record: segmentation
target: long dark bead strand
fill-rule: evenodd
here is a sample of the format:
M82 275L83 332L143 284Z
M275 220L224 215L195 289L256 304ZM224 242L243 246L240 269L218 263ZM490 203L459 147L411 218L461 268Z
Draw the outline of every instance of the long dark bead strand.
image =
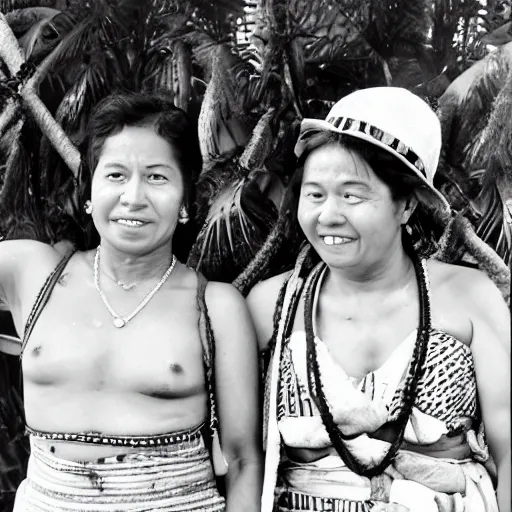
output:
M287 278L282 285L278 294L275 307L273 318L273 330L272 335L268 344L268 350L269 352L273 351L276 342L280 319L283 314L283 303L286 290L288 284L289 278Z
M406 250L412 260L418 281L419 295L420 319L416 342L404 386L402 405L396 423L399 433L380 463L371 467L367 467L354 457L345 444L347 438L339 429L330 410L323 389L318 365L312 318L313 314L313 295L323 269L323 265L317 266L309 277L305 287L305 324L307 351L308 381L312 396L318 408L332 444L348 469L360 475L371 477L381 474L388 465L392 462L402 443L405 430L408 421L415 401L417 385L421 377L426 356L430 331L431 320L428 293L428 287L424 270L422 263L411 246L405 246Z

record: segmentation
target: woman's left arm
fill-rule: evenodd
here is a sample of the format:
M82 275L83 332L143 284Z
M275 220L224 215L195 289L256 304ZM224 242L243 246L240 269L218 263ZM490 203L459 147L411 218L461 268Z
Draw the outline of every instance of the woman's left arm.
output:
M258 364L258 347L253 325L244 300L235 288L228 284L211 282L206 289L206 299L216 341L216 377L218 409L220 424L222 450L228 463L228 471L226 479L227 503L226 512L259 512L262 480L261 419L259 399Z
M511 512L511 446L510 369L511 358L510 343L510 316L509 311L498 289L483 274L476 274L471 282L471 290L466 295L473 328L471 348L475 363L479 399L490 450L498 469L498 479L497 498L500 512Z

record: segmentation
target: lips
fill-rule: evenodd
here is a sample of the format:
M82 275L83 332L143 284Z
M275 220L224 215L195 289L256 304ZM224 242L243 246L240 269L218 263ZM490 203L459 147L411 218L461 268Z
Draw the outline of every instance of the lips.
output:
M113 220L116 223L126 227L130 227L134 228L141 227L149 223L148 222L148 221L140 219L128 218L118 218Z

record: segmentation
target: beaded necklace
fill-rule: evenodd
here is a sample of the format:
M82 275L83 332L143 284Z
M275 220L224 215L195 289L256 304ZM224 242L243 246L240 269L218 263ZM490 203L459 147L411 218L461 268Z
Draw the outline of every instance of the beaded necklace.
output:
M323 262L316 266L308 277L304 288L305 296L304 319L306 335L306 350L308 382L312 397L318 409L332 444L348 469L362 476L371 477L381 474L384 470L394 459L402 443L405 431L414 403L417 385L421 377L426 355L431 326L431 318L428 283L425 260L420 260L411 247L409 252L415 269L419 291L420 318L416 341L411 361L405 381L403 396L403 400L397 420L393 423L399 433L380 463L367 467L354 457L347 447L345 441L358 436L345 436L337 426L324 393L320 372L318 365L312 318L313 318L313 295L325 266Z
M136 309L132 313L125 317L122 317L113 309L100 286L100 246L97 246L94 262L94 281L95 287L99 294L105 306L113 318L113 325L117 328L122 328L140 312L148 303L157 292L165 283L173 271L177 261L176 257L172 254L172 260L169 267L160 280L148 293Z

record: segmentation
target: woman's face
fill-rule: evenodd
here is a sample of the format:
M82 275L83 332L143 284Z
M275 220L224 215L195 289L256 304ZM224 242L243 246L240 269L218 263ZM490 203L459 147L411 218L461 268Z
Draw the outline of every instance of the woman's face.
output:
M395 202L387 185L380 180L364 159L357 154L333 142L320 147L310 153L305 162L298 207L298 221L306 237L322 259L332 268L363 268L377 266L388 258L393 257L401 246L401 225L403 221L405 201Z
M133 254L146 254L171 243L184 195L184 188L177 158L171 145L154 131L154 127L126 126L118 133L107 138L103 146L92 180L91 200L93 209L92 214L95 226L102 240L122 252Z

